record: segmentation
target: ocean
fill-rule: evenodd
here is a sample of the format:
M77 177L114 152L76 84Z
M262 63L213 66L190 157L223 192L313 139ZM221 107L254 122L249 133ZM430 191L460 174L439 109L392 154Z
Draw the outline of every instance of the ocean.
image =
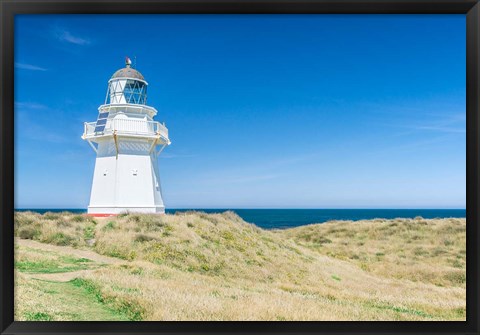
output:
M309 224L326 222L332 220L359 220L381 218L389 219L396 218L414 218L418 216L425 218L466 218L466 209L166 209L167 213L183 212L189 210L203 211L209 213L217 213L231 210L235 212L246 221L266 229L278 229L295 227ZM26 211L28 210L40 213L68 211L76 213L86 213L86 209L16 209L16 211Z

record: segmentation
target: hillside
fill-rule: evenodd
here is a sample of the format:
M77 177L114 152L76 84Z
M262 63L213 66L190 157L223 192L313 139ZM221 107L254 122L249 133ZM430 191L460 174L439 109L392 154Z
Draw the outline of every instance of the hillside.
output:
M465 219L408 219L330 222L284 230L264 230L245 222L233 212L217 214L189 212L158 216L130 214L100 219L65 212L40 214L19 211L15 216L17 287L16 320L86 320L90 319L113 320L465 320Z

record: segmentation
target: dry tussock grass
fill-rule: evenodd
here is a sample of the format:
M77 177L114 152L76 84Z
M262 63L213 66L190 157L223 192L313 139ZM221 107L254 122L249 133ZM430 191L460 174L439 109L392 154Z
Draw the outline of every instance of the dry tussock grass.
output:
M128 265L112 265L83 275L84 284L95 288L104 301L115 301L123 306L136 306L140 308L138 316L145 320L465 320L465 285L460 275L465 276L465 220L455 219L424 220L419 218L412 220L403 219L350 222L332 222L279 231L266 231L245 222L233 212L218 214L188 212L175 215L147 215L129 214L103 220L97 224L91 219L72 222L72 215L62 214L55 220L49 220L32 213L16 213L18 237L22 228L34 226L41 231L31 237L40 241L58 232L71 235L71 245L92 249L101 254L128 260ZM94 236L95 244L90 247L86 242L85 226L95 227L89 234ZM71 222L71 226L59 227L59 221Z
M85 246L89 236L89 232L95 227L96 221L92 218L85 215L74 215L68 212L54 213L48 212L42 215L34 212L15 212L15 227L14 234L20 238L36 240L44 243L55 244L53 245L80 247Z
M294 240L299 244L305 246L322 254L356 264L366 271L389 278L395 278L434 284L438 286L452 287L465 287L466 271L466 226L465 219L448 218L444 219L424 219L419 217L414 219L401 219L385 220L381 219L357 221L333 221L322 224L311 225L275 232L278 234Z

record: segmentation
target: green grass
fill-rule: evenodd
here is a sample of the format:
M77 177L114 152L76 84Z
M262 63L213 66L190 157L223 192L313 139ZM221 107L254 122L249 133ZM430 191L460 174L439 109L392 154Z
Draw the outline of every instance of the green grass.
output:
M386 304L377 303L371 302L367 302L363 304L367 307L383 310L390 310L397 313L414 315L426 318L433 318L433 316L420 310L402 307Z
M98 321L102 321L106 320L113 321L126 321L131 320L126 314L111 308L98 300L94 293L73 281L67 282L59 282L33 279L29 279L26 285L29 288L35 288L35 292L40 295L37 297L31 297L34 303L27 306L29 307L21 306L21 310L16 311L15 320L34 321L81 321L85 320ZM48 302L41 297L46 293L48 294Z
M336 275L332 275L331 278L337 281L341 281L341 278Z
M27 312L24 314L26 321L52 321L53 319L54 318L50 315L46 313L40 312Z
M89 264L81 263L73 264L69 266L55 262L49 261L21 261L19 262L15 262L15 266L20 272L29 273L56 273L69 272L88 269L91 268Z
M90 224L86 226L85 225L84 232L84 238L85 240L92 239L95 237L95 224Z
M102 265L100 264L94 264L91 260L84 258L79 258L67 255L57 255L51 252L44 251L28 248L20 248L19 252L22 253L16 258L15 267L18 271L25 273L38 274L59 273L76 271L96 268Z
M89 268L86 266L65 266L61 264L55 262L49 261L39 261L35 262L27 261L23 261L19 262L15 262L15 268L21 272L28 273L56 273L69 272L76 271Z
M118 297L107 294L101 291L98 285L87 279L76 278L69 283L73 284L75 287L84 289L90 296L95 297L96 301L107 306L112 310L116 312L120 315L125 316L128 320L133 321L139 321L143 320L145 314L145 310L139 305L132 301L125 299L118 299ZM116 287L117 291L120 288ZM120 291L124 291L124 289Z
M112 221L109 222L104 226L102 230L104 231L111 230L115 229L117 227L116 222Z

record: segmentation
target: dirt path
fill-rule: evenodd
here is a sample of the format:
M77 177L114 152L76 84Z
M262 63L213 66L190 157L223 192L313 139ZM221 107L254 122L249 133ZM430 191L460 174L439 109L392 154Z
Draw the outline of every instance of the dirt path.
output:
M81 250L66 246L58 246L46 244L31 240L20 239L16 238L15 241L16 245L44 251L54 252L60 255L66 255L88 259L100 265L107 264L107 265L126 264L128 263L126 261L111 257L101 255L89 250ZM98 269L95 268L91 269L66 272L52 273L37 273L23 274L27 277L45 280L63 282L67 282L75 278L81 277L83 274L95 271Z
M111 264L125 264L126 261L117 258L105 256L99 254L93 251L89 250L85 250L77 249L67 246L57 246L49 244L46 244L31 240L21 239L16 238L15 241L16 244L21 246L48 251L75 256L79 258L86 258L98 263Z

